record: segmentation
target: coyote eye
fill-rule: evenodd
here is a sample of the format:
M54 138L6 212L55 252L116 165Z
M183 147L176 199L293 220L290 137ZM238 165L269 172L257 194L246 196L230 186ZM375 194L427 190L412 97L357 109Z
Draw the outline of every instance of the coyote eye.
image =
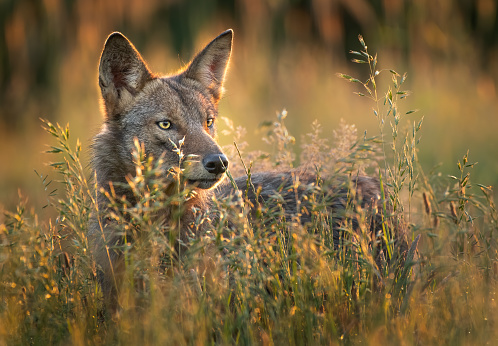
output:
M169 121L161 121L157 122L158 126L162 129L167 130L165 129L170 129L171 127L171 122Z
M207 125L208 127L212 127L214 123L214 118L210 118L208 119L207 120Z

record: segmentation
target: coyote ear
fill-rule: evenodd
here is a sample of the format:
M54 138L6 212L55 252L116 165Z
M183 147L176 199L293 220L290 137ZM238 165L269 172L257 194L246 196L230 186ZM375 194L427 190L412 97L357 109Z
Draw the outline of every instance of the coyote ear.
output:
M195 57L187 68L184 74L187 77L198 81L211 94L214 103L217 103L221 97L223 90L223 84L228 64L231 54L233 31L229 29L218 36L211 42Z
M99 84L104 101L106 112L108 117L112 117L118 114L132 101L134 96L144 87L145 83L153 78L143 59L133 45L125 36L118 32L114 32L107 38L101 57L99 67Z

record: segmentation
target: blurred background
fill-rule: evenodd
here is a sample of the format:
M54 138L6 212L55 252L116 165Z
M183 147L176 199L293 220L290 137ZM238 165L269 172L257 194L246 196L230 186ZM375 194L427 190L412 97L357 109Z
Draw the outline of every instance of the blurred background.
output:
M403 113L414 108L420 111L406 116L405 127L424 116L418 157L427 172L437 165L443 174L457 174L456 162L469 150L469 160L479 162L470 176L473 181L488 185L498 185L498 5L496 0L235 0L170 1L94 0L0 0L0 205L9 210L18 203L18 188L35 207L46 204L47 193L34 171L56 178L46 163L54 159L43 152L54 141L42 128L39 118L70 125L73 143L79 138L84 148L84 161L88 162L88 146L102 123L97 78L98 61L106 36L113 31L121 31L135 44L154 72L169 73L183 67L198 50L225 29L233 28L235 32L233 55L224 98L220 105L220 113L248 130L247 139L251 149L262 149L260 125L262 121L275 119L275 112L285 108L289 113L286 124L299 143L302 135L310 131L313 120L318 119L324 130L324 137L331 138L341 118L371 136L379 134L378 122L372 111L373 103L352 93L360 88L337 77L335 73L340 72L367 79L368 67L350 62L349 50L359 50L358 34L363 34L371 54L378 53L378 69L394 69L400 73L407 72L406 87L414 93L400 104ZM386 92L391 76L387 73L379 80L381 92ZM220 135L221 144L231 143L231 138Z

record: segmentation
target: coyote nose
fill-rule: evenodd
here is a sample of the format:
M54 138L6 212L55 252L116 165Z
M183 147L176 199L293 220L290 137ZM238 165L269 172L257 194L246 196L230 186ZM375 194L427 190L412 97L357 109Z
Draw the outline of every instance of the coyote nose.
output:
M221 154L210 154L203 158L202 162L205 168L209 173L216 174L224 173L226 170L228 166L228 161L225 155Z

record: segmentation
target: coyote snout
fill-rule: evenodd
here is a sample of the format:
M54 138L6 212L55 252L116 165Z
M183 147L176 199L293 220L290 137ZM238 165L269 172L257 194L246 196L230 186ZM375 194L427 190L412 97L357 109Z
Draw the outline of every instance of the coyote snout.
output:
M194 158L185 162L183 166L184 170L184 175L190 185L202 189L209 189L214 187L223 180L225 172L228 166L228 160L224 154L220 152L216 153L210 153L196 159L194 154Z
M182 140L182 145L178 148L182 153L184 158L180 165L183 170L183 175L187 182L197 188L204 189L210 189L223 180L228 164L228 160L210 133L200 126L196 129L192 129ZM175 163L170 159L165 160L166 171ZM170 153L168 153L168 147L164 153L163 151L163 156L168 157ZM167 134L171 135L174 129Z
M224 178L224 174L228 166L228 160L224 154L220 153L213 153L211 154L205 155L201 162L204 168L208 173L212 175L212 179L195 179L192 177L188 177L188 182L191 184L203 189L208 189L213 187Z

